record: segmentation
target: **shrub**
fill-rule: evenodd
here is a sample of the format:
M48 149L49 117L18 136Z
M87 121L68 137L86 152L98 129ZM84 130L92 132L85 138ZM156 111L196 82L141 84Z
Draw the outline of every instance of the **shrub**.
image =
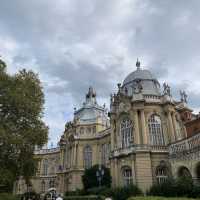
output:
M136 186L135 185L131 185L127 187L120 187L111 189L107 189L102 192L101 194L107 197L111 197L115 200L125 200L130 197L132 196L141 195L142 195L142 191Z
M189 197L196 198L200 198L200 185L194 185L190 194Z
M88 193L84 190L77 189L76 191L69 191L65 192L65 196L78 196L87 195Z
M170 197L177 196L177 188L175 180L171 179L167 179L169 180L165 180L167 181L161 184L156 184L152 185L152 186L148 192L147 190L147 195L154 196L161 196Z
M86 190L90 188L97 187L99 186L99 183L96 176L96 172L98 171L99 167L99 165L95 165L89 169L86 169L84 175L82 176L82 180L84 187L85 191ZM101 185L103 186L110 187L111 185L111 179L110 170L107 168L103 166L102 167L103 171L104 169L104 174L102 178Z
M188 177L181 177L177 179L176 182L176 190L177 196L189 196L192 192L193 186L193 182L192 178Z
M157 184L153 185L147 193L147 195L154 196L174 197L179 196L191 196L191 195L193 188L193 183L191 178L185 177L181 177L175 180L171 179L168 179L165 183L159 184ZM195 191L194 192L195 194Z
M0 200L20 200L20 197L19 196L15 196L11 194L7 193L0 193Z
M103 200L106 198L102 196L91 195L89 196L70 196L64 197L64 200Z

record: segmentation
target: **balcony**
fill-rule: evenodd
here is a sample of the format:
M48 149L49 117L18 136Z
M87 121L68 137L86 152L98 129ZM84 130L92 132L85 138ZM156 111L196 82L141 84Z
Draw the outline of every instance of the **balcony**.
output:
M159 145L147 145L143 144L137 145L133 144L135 145L132 145L128 147L124 148L120 148L116 149L115 150L111 152L111 157L116 157L120 156L127 155L138 152L161 152L168 153L168 148L167 146Z
M195 135L180 141L176 143L172 144L169 146L169 150L170 158L173 159L180 159L187 158L194 159L194 156L199 158L200 156L200 133L199 133Z

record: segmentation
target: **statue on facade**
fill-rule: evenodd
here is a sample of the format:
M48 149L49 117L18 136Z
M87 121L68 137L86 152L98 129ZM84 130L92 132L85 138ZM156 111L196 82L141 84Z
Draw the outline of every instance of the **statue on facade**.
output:
M141 93L143 88L142 83L141 85L141 80L137 80L133 86L134 93L137 94Z
M184 91L180 90L181 102L187 103L187 98L188 96L184 90L182 90Z
M163 89L163 94L166 95L171 96L171 90L170 86L166 83L164 83L163 85L164 91Z

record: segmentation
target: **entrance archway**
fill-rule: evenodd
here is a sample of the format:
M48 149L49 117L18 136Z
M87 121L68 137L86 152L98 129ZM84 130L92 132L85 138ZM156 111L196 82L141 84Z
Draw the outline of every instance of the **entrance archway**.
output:
M196 181L199 185L200 183L200 162L199 162L196 167Z
M178 174L178 177L192 178L192 176L188 168L184 166L183 166L179 168L178 172L177 176Z

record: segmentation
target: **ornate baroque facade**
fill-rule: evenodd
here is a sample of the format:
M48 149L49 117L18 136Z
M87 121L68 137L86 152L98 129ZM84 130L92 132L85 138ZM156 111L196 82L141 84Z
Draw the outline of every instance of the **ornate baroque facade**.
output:
M110 97L110 109L109 114L104 106L99 106L96 99L96 94L93 88L89 88L85 101L79 110L75 109L73 121L66 123L65 130L60 140L59 147L55 149L45 150L37 150L35 155L39 160L37 175L32 180L32 186L35 191L41 193L47 192L49 188L55 188L60 193L83 188L82 184L81 177L86 169L96 164L100 164L104 165L110 169L112 177L112 187L125 186L132 183L137 184L144 192L155 182L161 183L168 177L173 176L190 175L197 183L200 177L200 132L188 138L184 122L190 121L192 116L192 110L187 107L187 95L182 91L180 101L175 101L172 97L170 88L165 82L163 85L163 91L161 91L160 83L149 71L141 68L139 60L136 64L137 69L126 77L123 84L118 84L118 92ZM23 193L26 189L25 185L22 179L16 183L15 193Z

